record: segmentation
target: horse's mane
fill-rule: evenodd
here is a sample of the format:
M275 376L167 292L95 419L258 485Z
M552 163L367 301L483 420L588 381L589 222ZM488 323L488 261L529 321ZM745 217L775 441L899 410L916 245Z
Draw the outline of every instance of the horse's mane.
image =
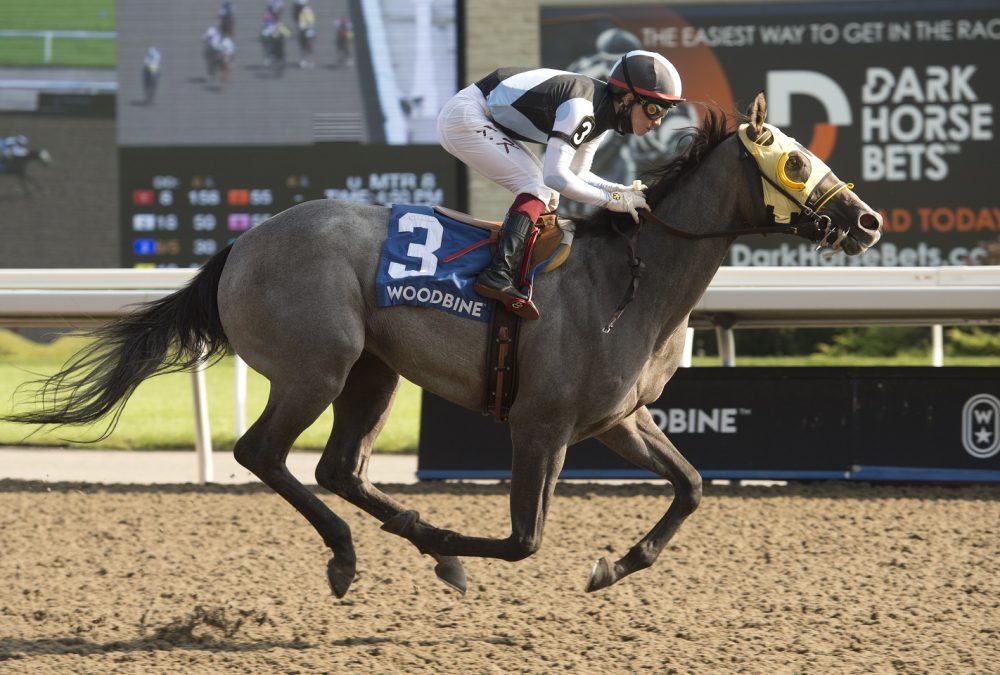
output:
M647 202L652 209L696 168L706 156L735 131L731 123L742 121L742 115L728 115L717 107L705 106L703 119L699 127L690 127L679 143L680 151L667 159L662 165L649 167L641 172L642 179L650 186L646 193ZM626 214L611 213L599 208L594 214L575 220L577 236L597 235L612 232L608 225L608 214L621 226L631 230L631 217Z

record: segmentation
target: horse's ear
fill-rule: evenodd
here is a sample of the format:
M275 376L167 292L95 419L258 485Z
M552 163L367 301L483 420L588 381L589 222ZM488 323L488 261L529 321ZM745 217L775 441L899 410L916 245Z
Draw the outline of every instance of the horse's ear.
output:
M766 119L767 105L763 91L758 93L749 107L747 113L749 119L749 123L754 132L753 138L759 137L763 132L763 125Z

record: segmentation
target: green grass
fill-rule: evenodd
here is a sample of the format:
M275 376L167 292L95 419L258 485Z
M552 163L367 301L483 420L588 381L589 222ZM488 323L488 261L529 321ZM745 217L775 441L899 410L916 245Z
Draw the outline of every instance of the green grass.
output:
M31 445L99 448L160 449L189 448L194 444L193 392L191 375L171 374L150 379L141 385L126 405L118 426L109 438L92 444L79 442L100 435L105 425L44 430L29 436L34 428L0 421L0 445ZM50 345L38 345L7 331L0 331L0 411L6 412L21 409L13 405L13 391L22 383L54 372L84 343L72 338L61 338ZM232 448L235 440L235 419L233 358L227 358L205 371L213 447L220 450ZM421 389L404 380L397 395L390 418L375 444L376 452L416 452L419 427ZM264 408L268 390L267 381L251 370L248 374L246 415L248 423L252 423ZM322 449L325 445L332 425L332 409L328 410L299 437L294 447Z
M0 15L0 29L11 30L68 30L115 31L115 4L113 0L3 0L3 11ZM40 65L98 67L114 67L116 63L116 46L114 40L100 40L58 39L53 40L52 61L45 65L42 38L0 38L0 65L36 66Z

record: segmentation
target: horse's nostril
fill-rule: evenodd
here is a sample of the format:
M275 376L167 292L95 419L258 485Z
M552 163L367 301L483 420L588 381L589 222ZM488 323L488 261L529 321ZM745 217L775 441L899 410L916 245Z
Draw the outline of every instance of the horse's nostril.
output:
M868 212L863 214L859 218L858 223L861 228L868 230L877 231L882 226L882 218L876 213Z

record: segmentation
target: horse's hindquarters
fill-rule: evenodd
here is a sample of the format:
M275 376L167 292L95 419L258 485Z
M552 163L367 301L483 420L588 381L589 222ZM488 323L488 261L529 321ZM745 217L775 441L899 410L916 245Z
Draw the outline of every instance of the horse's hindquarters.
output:
M218 300L221 319L227 335L236 352L252 367L273 382L287 378L337 376L346 372L362 351L364 344L364 291L359 280L365 266L350 256L355 248L341 243L357 230L356 219L337 202L307 202L284 212L240 237L235 243L220 282Z

